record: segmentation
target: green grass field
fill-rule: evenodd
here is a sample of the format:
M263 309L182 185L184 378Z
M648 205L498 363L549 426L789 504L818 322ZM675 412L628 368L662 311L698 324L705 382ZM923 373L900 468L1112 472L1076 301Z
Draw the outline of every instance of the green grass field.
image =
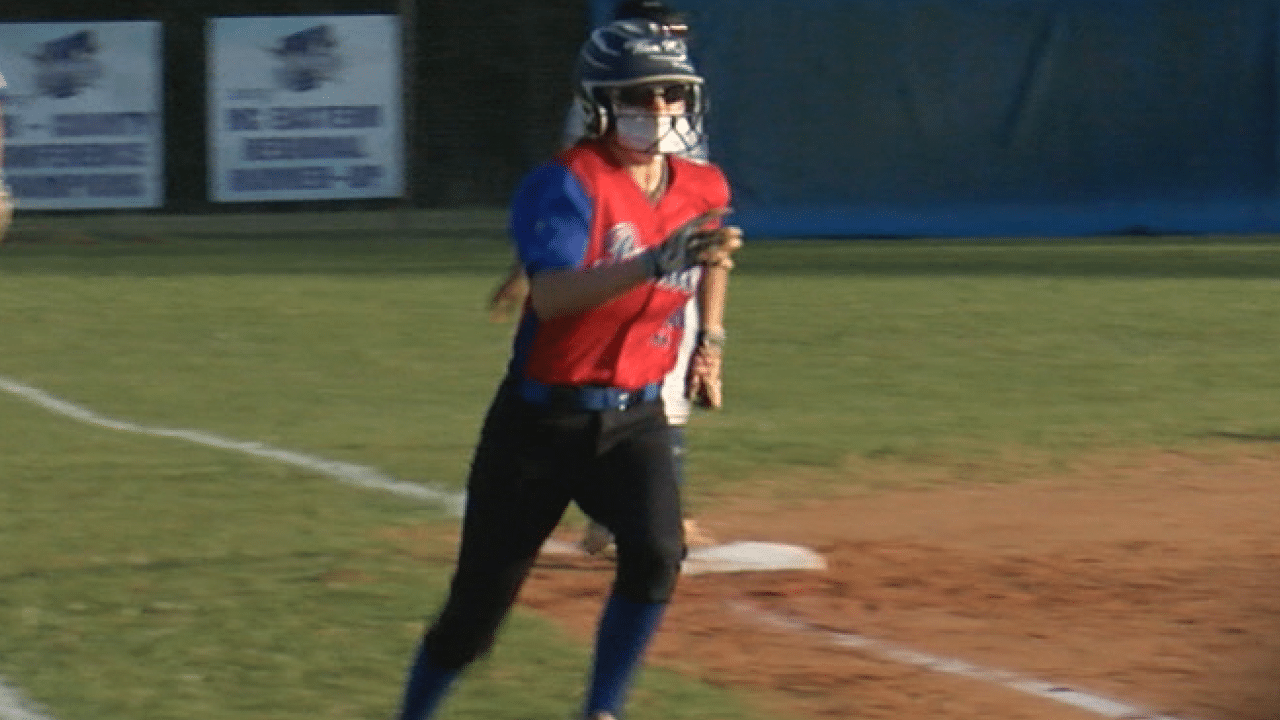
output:
M804 497L886 484L875 469L888 463L940 481L1011 480L1033 469L1061 469L1095 453L1212 447L1230 437L1280 437L1280 379L1275 371L1280 245L1266 238L1035 241L761 241L743 249L731 289L726 410L694 419L691 502L696 507L739 492ZM451 570L445 544L429 560L409 553L397 534L457 523L439 508L346 485L294 467L202 446L92 426L0 392L0 676L60 720L386 718L394 711L404 666ZM481 416L505 363L511 327L487 323L482 301L509 261L496 223L314 228L292 232L267 223L162 225L109 222L93 246L50 241L0 245L0 296L5 318L0 374L107 416L149 426L192 429L376 468L393 476L459 490ZM445 719L567 720L576 704L589 649L538 618L518 612L492 657L477 666L448 705ZM651 667L635 692L635 718L781 720L760 701Z

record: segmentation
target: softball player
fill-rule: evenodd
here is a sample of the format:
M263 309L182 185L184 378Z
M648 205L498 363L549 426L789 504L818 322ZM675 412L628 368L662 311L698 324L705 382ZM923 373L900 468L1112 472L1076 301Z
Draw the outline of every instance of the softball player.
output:
M0 242L3 242L6 231L12 219L13 209L11 192L4 180L3 164L4 158L4 134L3 107L0 105ZM2 74L0 74L0 91L5 88L7 84Z
M705 108L702 79L689 60L685 43L651 22L618 21L594 32L578 56L578 94L592 116L587 139L530 172L517 192L511 208L510 228L531 288L514 340L510 366L487 413L471 469L458 561L445 605L425 634L408 675L400 720L429 719L462 669L489 649L540 549L571 501L613 533L618 551L615 578L599 624L592 670L583 707L583 718L610 720L619 716L630 681L674 591L684 553L679 491L660 394L662 379L676 363L682 309L696 288L695 267L725 266L742 241L738 228L714 227L730 203L728 183L720 169L673 156L698 142Z
M723 319L727 288L728 267L709 269L696 297L690 299L683 317L683 332L676 367L664 378L662 396L670 429L672 453L676 463L678 481L683 485L685 478L686 429L692 414L692 398L707 407L718 408L721 404L720 366L725 335ZM642 20L658 24L674 37L685 38L689 29L685 17L659 0L624 0L614 9L615 20ZM517 260L491 297L489 305L493 321L504 321L526 299L528 287L523 268ZM590 111L589 105L577 102L567 112L562 138L563 148L572 147L586 135ZM582 550L593 555L603 554L614 540L605 527L589 520L581 541ZM693 547L714 545L716 539L689 517L683 520L686 543ZM708 160L706 136L702 132L693 145L677 152L681 157L702 161ZM701 361L697 364L690 363L696 354Z

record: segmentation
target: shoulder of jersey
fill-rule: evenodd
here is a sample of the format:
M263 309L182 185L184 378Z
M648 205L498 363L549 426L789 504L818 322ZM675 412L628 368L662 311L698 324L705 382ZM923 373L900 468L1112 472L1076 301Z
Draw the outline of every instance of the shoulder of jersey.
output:
M723 170L718 166L706 160L690 158L682 156L677 156L674 159L688 167L695 175L704 177L711 176L723 176Z

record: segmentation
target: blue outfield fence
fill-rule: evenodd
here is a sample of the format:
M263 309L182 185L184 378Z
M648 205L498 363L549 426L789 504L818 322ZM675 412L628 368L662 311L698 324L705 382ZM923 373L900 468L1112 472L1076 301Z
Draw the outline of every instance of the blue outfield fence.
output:
M671 0L691 17L693 52L711 87L711 156L727 171L735 191L736 222L753 234L779 236L1054 236L1135 232L1268 232L1280 229L1277 110L1279 2L1271 0ZM607 20L614 0L594 0L592 21Z

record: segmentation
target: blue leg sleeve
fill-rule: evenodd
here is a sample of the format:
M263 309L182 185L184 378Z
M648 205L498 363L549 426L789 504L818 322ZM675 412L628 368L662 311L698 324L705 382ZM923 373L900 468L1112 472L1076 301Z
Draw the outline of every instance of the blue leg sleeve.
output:
M414 663L409 671L399 720L426 720L432 717L437 707L447 694L459 671L441 669L432 663L424 646L420 646Z
M606 604L598 629L593 670L584 714L588 717L597 712L606 712L619 716L632 680L651 637L656 631L666 607L665 603L636 603L613 593Z

